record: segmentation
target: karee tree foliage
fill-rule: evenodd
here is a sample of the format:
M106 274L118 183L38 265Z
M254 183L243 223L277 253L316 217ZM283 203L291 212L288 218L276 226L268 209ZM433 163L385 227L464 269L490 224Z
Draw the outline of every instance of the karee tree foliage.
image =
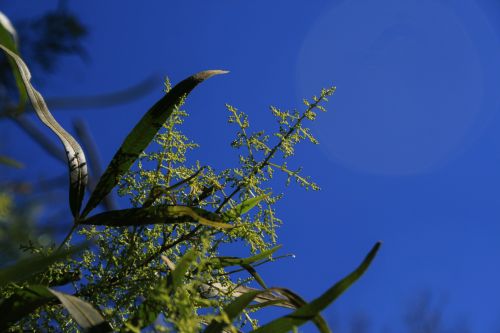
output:
M173 86L166 79L164 96L148 110L124 140L84 204L84 195L87 190L87 161L82 146L52 117L42 96L30 83L31 73L16 49L15 30L4 16L0 30L0 47L8 58L19 89L19 113L28 99L39 118L59 139L67 156L69 179L68 204L74 219L69 234L59 247L27 247L33 252L32 256L0 270L0 331L72 331L107 332L114 331L135 332L152 330L168 332L288 332L309 321L313 322L320 332L331 332L320 313L363 274L377 253L380 243L376 244L356 269L309 303L287 288L269 288L258 272L258 266L280 258L276 231L281 222L273 206L284 196L273 192L271 180L276 173L283 173L288 182L294 181L306 189L320 189L310 179L288 165L296 144L306 140L317 144L306 123L313 120L336 88L323 89L319 95L304 101L303 111L288 112L271 106L271 116L277 119L277 131L271 135L251 129L247 115L228 104L229 123L236 127L236 136L230 145L239 151L239 163L218 171L207 161L189 161L189 152L199 146L182 133L182 125L188 115L182 108L187 95L202 82L226 71L212 70L198 73ZM130 199L130 207L118 210L106 210L95 214L95 209L116 187L119 194ZM285 307L290 313L266 323L258 323L254 314L268 307ZM235 257L226 251L228 243L238 243L248 250L248 257ZM74 245L83 239L83 244Z

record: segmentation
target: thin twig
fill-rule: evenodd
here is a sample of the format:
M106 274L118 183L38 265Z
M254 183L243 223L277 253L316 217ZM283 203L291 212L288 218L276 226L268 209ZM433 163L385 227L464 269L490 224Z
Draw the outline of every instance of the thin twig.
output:
M64 245L68 242L72 234L77 227L79 225L75 222L70 230L66 236L63 241L59 246L57 249L57 251L61 250Z

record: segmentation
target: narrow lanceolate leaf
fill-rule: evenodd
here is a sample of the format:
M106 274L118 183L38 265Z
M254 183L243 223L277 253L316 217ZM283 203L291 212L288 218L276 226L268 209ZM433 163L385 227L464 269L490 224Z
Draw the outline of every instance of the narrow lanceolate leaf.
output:
M210 298L222 296L236 298L242 295L252 292L259 292L253 299L253 301L259 304L248 306L254 308L259 308L266 307L271 305L280 307L296 309L298 307L293 303L292 303L288 297L284 296L278 292L279 288L264 289L262 290L245 286L237 286L236 288L232 287L224 286L220 283L214 283L201 285L200 290L203 297Z
M255 333L283 333L291 331L295 327L297 327L315 318L318 314L335 300L357 280L360 278L367 269L377 253L381 244L378 241L357 269L333 286L323 294L311 302L299 308L290 314L277 319L253 331Z
M29 281L32 275L47 269L51 264L57 261L68 257L82 250L86 246L84 245L66 250L59 250L48 256L33 256L29 258L21 260L10 266L0 269L0 288L12 282L20 282Z
M86 332L112 332L110 325L104 319L100 313L90 304L74 296L59 292L42 285L29 285L31 286L17 288L10 297L0 300L0 312L2 315L0 322L0 331L2 332L10 326L31 313L41 306L48 304L60 303L66 308L77 324L81 326Z
M4 43L4 39L8 37L9 41L7 42L12 42L12 44L16 45L17 43L17 32L8 18L4 13L0 11L0 28L3 30L1 33L2 39L0 39L1 42ZM2 34L4 33L2 32L5 31L6 35Z
M122 332L140 332L142 328L148 326L154 322L164 307L160 302L155 301L155 296L161 294L161 290L164 289L165 281L168 290L175 290L178 288L182 288L182 283L185 276L191 266L197 259L197 251L192 248L187 251L181 258L176 265L167 257L163 255L161 257L162 261L165 262L170 270L165 280L159 284L156 288L149 292L149 294L136 310L129 318L122 330Z
M32 285L30 286L16 289L10 297L0 300L0 311L1 315L0 326L0 332L7 331L8 327L34 311L41 306L50 302L57 300L57 298L49 291L47 287L39 285Z
M182 286L182 282L188 270L191 265L197 258L197 253L195 249L191 249L185 253L176 265L175 269L171 272L172 276L172 290Z
M277 293L287 298L294 306L297 309L307 304L307 303L301 296L290 290L285 288L277 288ZM325 319L324 319L319 312L312 320L317 327L320 332L326 332L330 333L331 331Z
M228 319L232 322L241 314L244 309L250 308L253 301L267 305L281 305L290 308L295 308L305 302L294 293L292 293L285 289L279 288L271 288L262 290L258 290L241 286L234 290L231 296L235 296L237 298L224 307L223 311ZM204 331L203 333L221 333L227 325L227 323L222 321L213 320ZM324 320L318 316L316 316L312 319L317 319L318 323L326 325Z
M158 186L153 186L148 196L143 205L143 207L148 207L152 205L156 199L163 195L167 195L173 190L187 183L188 183L199 175L205 168L204 166L197 171L193 174L187 178L182 180L177 183L173 185L168 187Z
M4 156L0 155L0 164L6 165L13 168L23 168L24 166L22 163L15 160L6 156Z
M267 195L261 195L256 197L250 198L244 201L238 205L225 212L222 214L223 220L223 221L228 222L233 221L237 218L246 213L254 207L261 201L267 197Z
M55 133L63 144L67 155L70 177L70 186L69 197L70 207L74 217L78 218L82 202L88 175L84 152L78 143L69 133L64 130L51 114L42 96L30 83L31 75L27 66L19 56L4 45L0 45L4 51L16 64L20 72L25 87L34 109L41 121Z
M282 244L277 246L253 256L247 258L229 257L215 257L210 259L213 266L217 267L240 266L246 265L250 265L258 261L266 259L270 257L271 255L282 247Z
M235 288L224 286L220 283L214 283L210 284L202 284L200 287L200 291L203 296L207 298L222 296L238 297L246 293L256 291L262 292L254 298L255 302L260 303L263 307L273 305L286 308L297 308L297 306L291 303L288 297L285 297L278 293L275 293L271 290L260 290L244 286L238 286ZM177 266L172 262L166 256L162 255L161 258L167 266L172 272L172 288L176 288L184 277L190 264L196 259L196 254L194 250L191 250L185 254L179 262L179 266ZM266 289L265 284L262 280L261 282L261 286Z
M112 332L112 328L105 320L101 314L92 305L85 301L74 296L49 289L52 294L57 297L60 302L67 310L77 324L87 332Z
M107 211L93 216L79 222L81 224L114 226L118 227L123 226L133 226L153 224L164 224L187 223L193 222L217 228L222 228L226 229L233 228L232 225L217 221L221 218L217 214L198 208L183 206L161 205L156 206Z
M223 311L231 322L235 320L241 313L259 294L263 293L263 291L252 291L239 296L235 300L224 307ZM225 322L213 320L202 333L218 333L222 332L227 325Z
M198 73L182 81L175 86L146 113L129 134L111 161L95 188L82 214L83 217L87 216L114 187L118 182L121 176L127 171L149 144L176 107L188 93L195 88L198 84L215 75L227 73L226 71L216 70L210 70Z
M242 265L242 266L255 280L262 288L266 289L268 288L267 286L258 272L257 272L253 266L245 264Z
M0 44L2 45L15 54L19 54L17 46L17 33L10 21L0 10ZM21 75L20 71L17 67L15 62L10 58L8 58L9 63L12 68L14 76L18 90L19 95L18 112L22 111L27 103L28 97Z

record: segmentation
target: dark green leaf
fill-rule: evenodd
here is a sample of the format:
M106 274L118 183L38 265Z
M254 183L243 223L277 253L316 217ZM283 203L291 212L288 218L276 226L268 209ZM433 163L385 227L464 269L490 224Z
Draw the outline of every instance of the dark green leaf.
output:
M156 224L170 224L196 222L205 225L217 228L231 228L234 226L213 220L221 218L217 214L198 208L183 206L161 205L156 206L107 211L93 216L79 222L81 224L95 225L120 226L126 226Z
M12 265L2 269L0 269L0 288L12 282L21 282L28 281L32 275L44 270L53 263L59 260L67 257L82 250L86 245L72 248L68 250L59 250L48 256L33 256L27 259L23 259Z
M17 34L9 19L0 11L0 44L2 45L12 52L19 55L16 38ZM18 112L20 112L24 109L28 99L28 96L21 75L20 71L17 67L15 62L9 58L8 60L10 65L12 68L14 76L18 90L19 96Z
M285 288L274 288L277 292L287 298L292 305L297 309L307 304L307 303L301 296L290 290ZM331 331L327 323L319 312L312 320L317 327L320 332L329 332Z
M188 270L192 263L196 260L197 256L197 252L195 249L191 249L185 253L181 258L172 272L172 283L171 287L174 289L182 286L182 282Z
M260 303L257 307L262 307L272 305L276 305L290 308L294 308L306 303L299 296L285 289L279 288L271 288L262 290L258 290L246 287L240 286L233 293L233 295L237 295L237 298L224 307L223 311L231 322L235 320L241 313L244 309L253 307L249 304L254 301ZM222 332L227 325L225 322L214 320L212 321L205 330L204 333L217 333ZM318 326L329 328L323 318L316 316L314 319Z
M2 320L0 320L0 331L4 331L8 327L45 304L53 302L59 302L66 308L77 324L83 328L87 332L103 333L112 331L111 327L104 319L100 313L90 304L74 296L59 292L42 285L33 285L21 288L18 288L13 295L6 299L0 300L0 313L2 313Z
M294 292L285 288L272 288L264 290L253 299L257 303L246 307L250 309L259 309L270 306L276 306L288 308L297 309L307 304L307 303L304 299ZM328 325L324 319L319 313L312 320L318 328L320 332L330 332ZM256 290L247 287L243 287L247 292ZM242 288L240 286L237 290Z
M267 195L261 195L259 196L250 198L244 201L238 205L230 209L222 214L223 221L226 222L234 221L237 218L246 213L254 207L261 201L267 197Z
M141 328L146 327L150 325L157 319L158 315L164 307L152 302L149 302L146 300L137 308L131 317L127 320L123 326L120 331L123 332L135 332L133 333L141 332Z
M225 295L223 296L235 298L247 293L256 291L261 292L252 300L257 303L266 304L261 306L257 305L251 307L259 308L271 305L276 305L282 307L296 309L295 305L291 303L289 299L278 293L281 288L274 288L261 290L241 285L236 287L228 287L216 282L211 284L202 284L200 287L201 294L206 298L210 298Z
M301 307L292 313L277 319L253 331L255 333L283 333L291 331L295 327L297 327L313 319L324 309L336 299L356 281L363 275L376 255L381 243L378 241L358 268L333 286L322 295L311 302Z
M141 329L150 325L156 320L159 314L165 307L161 302L157 302L154 297L158 292L159 288L158 286L151 290L139 306L132 312L130 316L121 328L121 332L135 332L133 333L141 332Z
M88 332L112 332L111 326L107 323L101 314L90 304L74 296L49 289L50 292L58 298L61 303L68 311L78 325Z
M149 292L149 294L125 324L122 328L122 332L139 332L141 328L148 326L158 317L158 315L164 307L161 303L156 301L155 296L161 293L162 289L174 290L179 287L182 287L182 281L191 264L196 260L196 249L189 249L182 257L176 265L165 256L161 256L162 260L166 263L170 271L165 279L155 288Z
M279 245L266 251L264 251L254 256L246 258L230 257L216 257L210 259L211 263L216 267L220 267L237 266L249 265L256 262L267 258L271 256L275 252L283 246Z
M11 51L15 51L17 54L17 40L16 42L17 37L17 33L15 29L9 19L0 10L0 42L3 46L4 45L10 49Z
M270 306L275 306L287 308L292 309L296 309L302 305L297 305L294 299L290 299L286 293L282 293L283 288L272 288L270 289L262 290L263 293L258 295L254 300L257 304L253 304L246 307L249 309L259 309Z
M239 314L260 294L266 291L251 291L240 296L223 308L223 312L227 315L227 317L230 321L234 321ZM209 325L208 325L204 331L204 333L221 333L226 326L226 323L213 320Z
M88 175L86 162L84 153L82 149L75 139L67 132L61 126L55 119L50 112L42 96L30 83L31 77L30 71L21 58L7 47L0 45L4 51L15 63L20 72L25 87L33 107L41 121L55 133L63 144L67 155L68 164L70 172L70 188L69 195L70 207L74 217L78 217L82 202Z
M168 118L186 95L200 83L209 78L215 75L227 73L227 71L213 70L198 73L182 81L175 86L146 113L129 134L111 161L95 188L82 214L83 217L87 216L116 185L121 177L132 165L153 139L156 134Z
M38 285L30 285L32 286L17 289L9 298L0 300L0 313L2 314L2 318L0 321L0 332L4 331L11 325L15 323L41 306L49 302L57 300L55 296L49 291L47 287Z
M154 202L158 198L163 195L167 195L173 190L189 182L193 179L198 176L198 174L206 167L202 167L192 175L189 177L173 185L168 187L158 186L153 186L148 196L143 205L143 207L150 207Z
M241 266L249 273L262 288L267 289L267 286L261 277L255 269L255 268L250 265L246 264L242 264Z

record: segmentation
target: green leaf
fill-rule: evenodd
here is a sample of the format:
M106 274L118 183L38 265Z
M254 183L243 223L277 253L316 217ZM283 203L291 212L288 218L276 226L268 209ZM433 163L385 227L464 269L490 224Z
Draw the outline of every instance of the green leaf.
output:
M75 139L67 132L61 126L55 119L50 112L42 96L30 83L31 77L30 71L22 59L14 52L4 45L0 45L3 50L15 63L20 72L25 87L32 104L40 120L56 134L64 146L67 156L68 164L70 172L70 185L69 198L70 206L73 216L77 219L81 207L88 175L86 162L84 153L82 149Z
M66 308L77 324L83 328L87 332L92 332L96 333L103 332L112 332L110 325L104 319L100 313L90 304L74 296L53 290L45 286L39 285L32 285L25 287L21 287L14 291L14 294L8 298L0 300L0 313L2 313L2 320L0 320L0 331L5 331L8 327L34 311L41 306L53 302L59 302Z
M58 298L62 305L66 308L77 324L87 332L112 332L112 328L105 320L101 314L89 303L74 296L49 289L50 292Z
M123 332L140 332L142 328L147 326L154 322L164 307L161 303L155 300L156 295L161 294L161 290L166 287L168 290L173 291L177 288L182 288L182 283L185 276L191 265L197 258L197 252L195 249L191 248L183 255L176 265L170 261L167 257L162 257L162 260L167 263L170 271L165 279L151 291L144 301L142 302L133 314L127 321L122 329Z
M0 155L0 164L3 164L11 167L21 169L19 168L24 168L24 164L22 164L22 163L10 158L9 157Z
M152 205L156 199L157 199L162 195L167 195L173 190L187 183L188 183L199 175L205 168L204 166L197 171L189 177L180 181L172 186L166 187L156 185L152 187L148 196L143 205L143 207L148 207Z
M296 309L297 309L307 304L307 303L301 296L290 290L285 288L275 288L278 293L288 299L290 303L292 303ZM331 331L327 323L319 312L312 320L317 327L320 332L331 332Z
M192 263L196 260L197 256L197 251L194 249L190 249L183 255L172 272L172 289L174 289L182 286L182 282L188 270Z
M219 257L211 258L210 261L214 267L219 267L238 266L249 265L256 262L267 258L271 256L271 255L282 247L282 245L279 245L248 258L228 257Z
M17 44L17 33L11 23L9 19L0 11L0 44L2 45L15 54L19 55ZM19 101L17 109L18 113L19 112L23 111L27 102L28 97L23 81L20 71L17 67L15 62L12 59L8 58L9 63L12 68L14 76L18 90L19 96Z
M224 307L223 312L231 323L239 316L244 309L253 307L249 304L254 301L261 303L257 306L262 307L272 305L283 305L286 307L296 307L305 303L300 297L286 289L280 288L272 288L261 290L256 290L251 288L240 286L236 290L240 289L245 292L241 294L237 291L238 297ZM204 333L217 333L222 332L227 325L227 323L221 321L213 320L204 331ZM323 318L317 315L314 319L317 321L317 325L326 325L325 327L328 327Z
M267 286L260 275L255 269L253 266L246 264L242 264L241 266L249 273L262 288L266 289L268 288Z
M77 247L72 248L68 250L59 250L47 256L33 256L29 258L23 259L12 265L2 269L0 269L0 288L12 282L21 282L28 281L33 274L40 272L44 270L53 263L61 259L63 259L82 250L82 249L88 245L84 244Z
M261 292L252 300L259 304L248 306L254 308L260 308L272 305L280 306L280 307L296 309L298 307L291 303L289 299L283 295L279 294L280 288L260 289L253 288L241 285L234 287L223 286L221 283L217 282L213 283L200 284L200 291L203 296L207 298L222 296L236 298L244 294L251 292L257 291Z
M234 221L237 218L246 213L254 207L261 201L267 197L267 195L261 195L259 196L250 198L244 201L238 205L230 209L222 214L223 221L226 222Z
M255 333L283 333L291 331L295 327L297 327L313 319L324 309L336 299L356 281L360 278L367 269L379 250L381 243L377 242L361 264L357 269L336 284L319 297L288 315L279 318L253 331Z
M156 287L136 309L127 320L122 327L120 331L123 332L129 332L140 333L142 328L151 325L157 318L159 313L164 309L163 305L156 302L150 298L153 292L158 292Z
M158 315L159 310L155 308L146 308L142 303L136 311L133 317L127 320L124 325L120 330L120 332L127 332L140 333L142 332L141 328L148 326L155 321Z
M2 315L2 320L0 320L0 332L6 331L8 327L34 311L41 306L57 299L48 289L47 287L39 285L33 285L15 290L14 294L7 298L0 300L0 312Z
M198 84L215 75L227 73L226 71L216 70L211 70L198 73L182 81L175 86L146 113L136 125L126 138L101 177L86 206L82 214L85 218L116 185L121 177L132 165L149 144L168 118L186 95L190 93Z
M212 220L221 218L216 214L199 208L184 206L160 205L155 206L107 211L93 216L79 222L80 224L95 225L102 225L119 227L124 226L133 226L155 224L165 224L188 223L196 222L205 225L217 228L228 229L233 227L232 225Z
M223 311L231 322L235 320L248 305L260 294L267 291L262 291L252 291L244 294L238 297L233 301L224 307ZM217 320L212 320L212 322L208 325L204 331L204 333L219 333L228 325L224 322L216 321Z

